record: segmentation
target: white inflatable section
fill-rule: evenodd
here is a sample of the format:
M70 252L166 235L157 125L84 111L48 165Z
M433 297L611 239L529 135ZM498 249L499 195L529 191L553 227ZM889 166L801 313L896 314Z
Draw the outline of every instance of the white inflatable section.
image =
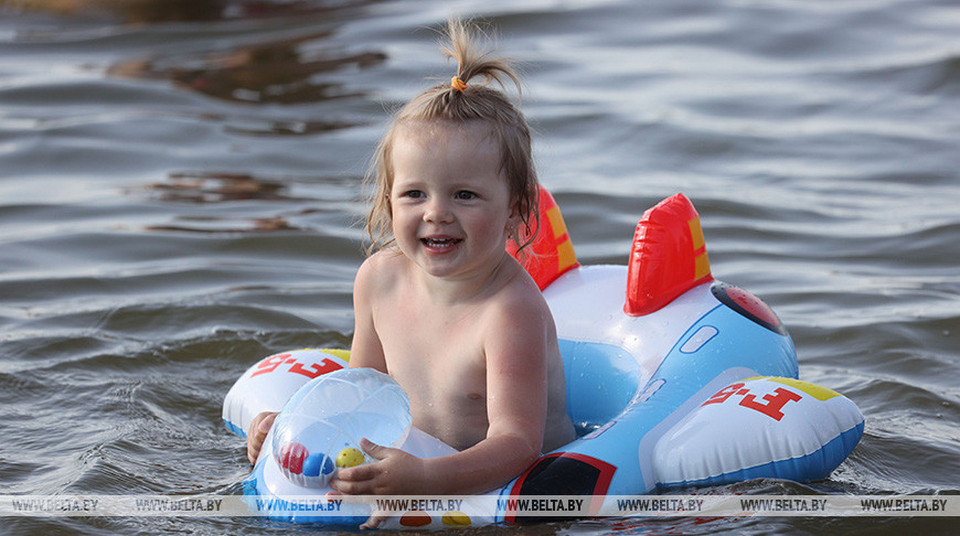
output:
M758 378L738 381L720 390L674 426L657 442L653 454L653 463L657 481L664 486L719 484L754 478L769 477L805 481L823 478L848 455L859 438L864 418L853 402L831 390L798 380L783 378Z
M312 379L333 371L348 367L347 361L327 351L314 349L301 349L276 354L266 357L247 369L231 388L225 396L222 417L228 428L244 438L253 419L262 411L279 411L293 394L302 386Z
M700 285L685 293L671 303L669 307L638 318L625 315L623 311L628 270L627 266L611 265L581 266L568 272L544 290L543 294L553 313L559 338L572 341L596 343L618 346L637 357L643 373L641 383L648 381L676 342L678 331L693 323L720 303L710 293L710 284Z

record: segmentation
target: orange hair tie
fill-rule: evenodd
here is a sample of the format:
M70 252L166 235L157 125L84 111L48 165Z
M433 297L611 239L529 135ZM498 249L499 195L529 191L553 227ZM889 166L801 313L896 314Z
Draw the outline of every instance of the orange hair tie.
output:
M467 88L467 84L457 76L453 76L451 80L451 86L456 90L462 93Z

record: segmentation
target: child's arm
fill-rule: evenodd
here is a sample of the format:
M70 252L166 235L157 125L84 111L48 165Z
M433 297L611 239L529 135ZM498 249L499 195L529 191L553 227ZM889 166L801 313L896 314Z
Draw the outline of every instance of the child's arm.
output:
M350 494L467 494L488 491L506 483L531 465L540 456L547 408L547 368L548 334L552 332L545 323L553 321L538 300L528 300L514 295L489 324L477 327L492 335L485 342L488 431L485 439L464 451L439 458L421 459L396 449L365 443L361 445L368 454L379 462L341 470L333 484L336 490Z
M351 346L350 368L370 367L387 374L386 365L383 350L373 322L372 297L378 290L376 286L379 282L377 276L378 269L377 264L383 260L377 256L369 257L360 267L355 277L353 297L355 321L354 333Z

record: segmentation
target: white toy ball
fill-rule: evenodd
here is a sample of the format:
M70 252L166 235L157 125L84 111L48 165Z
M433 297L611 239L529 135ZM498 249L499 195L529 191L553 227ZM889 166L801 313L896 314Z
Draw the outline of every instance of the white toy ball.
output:
M338 468L350 467L364 463L365 458L360 448L360 439L365 438L377 444L396 447L403 443L409 433L412 421L407 393L389 376L369 368L340 369L316 378L300 388L286 404L276 419L272 438L275 460L284 475L295 484L305 487L317 488L325 486Z

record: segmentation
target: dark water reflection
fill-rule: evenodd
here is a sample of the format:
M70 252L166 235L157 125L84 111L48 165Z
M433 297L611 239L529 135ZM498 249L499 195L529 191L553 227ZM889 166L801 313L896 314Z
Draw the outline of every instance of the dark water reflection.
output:
M234 493L247 470L242 446L220 423L221 399L236 377L256 358L295 346L348 346L352 328L351 285L361 254L361 180L389 110L453 68L437 52L434 31L450 13L478 14L500 30L504 51L526 63L525 110L538 132L535 148L540 174L561 205L581 262L624 263L635 223L645 208L680 190L698 206L716 276L758 293L778 311L799 347L801 376L851 396L868 417L864 441L828 480L809 484L757 481L701 492L759 494L960 493L960 241L958 170L960 166L960 9L953 2L902 0L768 3L688 0L535 2L434 2L35 0L0 3L0 400L2 493ZM526 527L524 533L735 534L953 534L954 519L594 519ZM7 519L0 534L290 534L291 527L239 519L30 519Z
M255 0L20 0L9 2L12 8L25 11L39 11L83 19L111 19L126 25L180 22L212 22L237 19L258 20L281 17L329 14L340 10L368 5L376 0L289 0L285 1Z
M315 51L310 59L301 52L301 47L324 39L330 32L259 44L198 58L193 53L181 58L174 57L126 61L112 65L107 72L111 76L138 78L157 78L168 79L180 86L215 98L242 102L294 104L346 97L363 96L362 92L347 92L342 84L316 82L317 76L325 72L348 68L365 68L383 62L387 56L381 53L367 52L344 56L334 52ZM309 134L356 125L343 122L320 122L314 121L294 128L278 126L274 133Z

